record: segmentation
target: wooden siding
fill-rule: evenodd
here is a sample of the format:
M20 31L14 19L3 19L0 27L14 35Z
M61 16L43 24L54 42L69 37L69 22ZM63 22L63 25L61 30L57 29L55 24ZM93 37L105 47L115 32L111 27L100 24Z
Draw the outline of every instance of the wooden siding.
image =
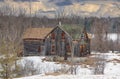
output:
M24 45L24 56L33 55L42 55L42 53L41 53L44 49L44 41L42 40L25 40L23 41Z
M46 54L48 55L52 55L65 56L65 55L67 52L68 49L70 53L70 48L66 49L68 48L65 46L71 47L69 46L70 44L68 42L68 38L69 36L62 30L58 27L59 28L57 28L49 34L47 40L48 38L47 43L47 47L46 45L47 49L45 50L47 50ZM52 51L47 51L50 50ZM49 40L49 41L48 42L48 40Z

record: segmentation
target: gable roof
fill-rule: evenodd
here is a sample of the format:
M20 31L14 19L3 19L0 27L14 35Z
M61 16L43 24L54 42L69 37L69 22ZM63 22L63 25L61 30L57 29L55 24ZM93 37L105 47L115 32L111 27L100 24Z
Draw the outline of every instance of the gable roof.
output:
M52 31L48 33L47 36L57 28L59 28L66 34L71 38L72 38L69 34L69 33L65 31L62 27L58 26L57 26L52 29L54 30L50 30Z
M62 29L68 33L72 38L74 40L79 39L82 32L83 28L78 25L66 25L68 24L64 25L63 24Z
M23 39L40 39L38 40L43 39L44 39L52 32L57 28L59 28L67 34L70 38L75 39L79 39L81 35L81 33L84 33L85 32L86 34L86 30L84 28L74 27L75 28L71 27L66 28L57 26L56 27L50 28L44 27L46 28L29 28L25 31L23 35ZM81 28L83 31L83 32L81 32Z
M47 36L46 35L50 33L54 28L29 28L24 32L23 37L23 39L43 39Z

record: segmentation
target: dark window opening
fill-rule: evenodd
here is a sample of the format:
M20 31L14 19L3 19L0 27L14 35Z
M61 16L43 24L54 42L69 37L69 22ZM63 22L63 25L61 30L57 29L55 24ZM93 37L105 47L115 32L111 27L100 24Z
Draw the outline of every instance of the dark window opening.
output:
M38 47L38 52L41 52L41 46Z
M66 46L67 52L71 52L70 45L69 44Z
M62 39L65 39L65 33L63 32L61 33Z
M82 54L85 48L85 45L80 45L80 50Z
M51 54L55 54L55 45L52 45L52 47Z
M52 33L51 35L52 39L55 39L55 33Z

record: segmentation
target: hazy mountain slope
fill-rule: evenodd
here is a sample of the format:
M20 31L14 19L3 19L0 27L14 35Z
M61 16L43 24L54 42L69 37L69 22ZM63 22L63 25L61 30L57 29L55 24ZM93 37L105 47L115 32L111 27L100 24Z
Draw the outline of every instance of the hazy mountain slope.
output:
M111 0L101 0L103 1L99 0L95 1L89 0L90 1L86 0L31 0L31 4L30 5L30 0L0 0L0 6L6 5L10 5L8 6L13 7L17 9L22 8L24 8L25 9L27 14L31 13L30 12L30 7L31 5L31 9L33 14L36 13L39 15L48 16L53 18L56 13L56 11L58 11L62 9L64 9L64 13L67 15L73 14L81 16L96 16L109 17L107 16L115 17L120 16L120 1L114 0L115 1Z

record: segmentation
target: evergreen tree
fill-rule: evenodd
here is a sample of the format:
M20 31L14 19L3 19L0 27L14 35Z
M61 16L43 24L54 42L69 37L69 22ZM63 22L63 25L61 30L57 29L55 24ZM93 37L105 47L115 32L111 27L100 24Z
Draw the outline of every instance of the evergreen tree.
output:
M0 43L0 52L1 56L0 59L0 68L1 66L0 73L0 77L4 79L7 79L12 78L18 75L15 73L20 69L18 68L16 62L18 58L17 55L16 51L17 52L19 50L15 44L11 41L3 39Z

